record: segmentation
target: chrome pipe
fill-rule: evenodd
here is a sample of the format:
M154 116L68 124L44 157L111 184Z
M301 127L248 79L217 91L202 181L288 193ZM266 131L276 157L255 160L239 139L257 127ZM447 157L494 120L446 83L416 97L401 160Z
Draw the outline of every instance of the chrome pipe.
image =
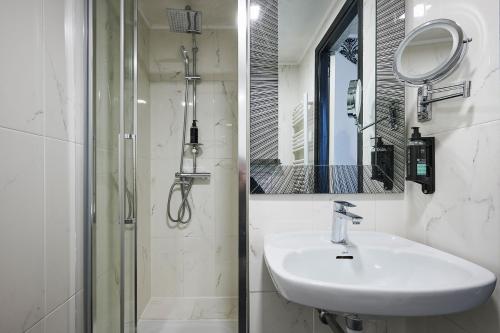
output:
M185 172L175 173L175 177L182 179L183 178L202 178L206 179L210 178L211 174L207 172L195 172L191 173Z
M193 118L193 124L197 124L197 79L192 80L193 102L192 108ZM192 37L192 48L193 66L192 76L197 78L197 57L198 47L197 47L195 34L193 32ZM192 147L193 172L195 173L197 168L197 155L198 151L196 147Z
M197 104L196 85L196 79L197 79L201 78L197 75L197 56L198 48L197 46L195 34L193 32L192 37L192 45L193 43L192 51L193 62L192 78L197 78L193 80L193 121L196 122L197 120Z
M323 310L318 310L319 318L322 323L326 325L335 333L346 333L346 331L340 326L336 320L336 315L327 312Z
M125 111L125 23L125 0L120 0L120 29L119 36L120 34L119 62L120 66L119 73L119 112L120 116L119 123L118 158L118 182L119 204L118 220L120 231L120 246L119 285L119 298L120 302L119 311L119 319L120 317L119 330L120 333L125 333L125 174L124 155Z
M183 172L184 152L184 147L186 143L186 136L187 118L188 110L189 96L189 92L188 90L189 86L189 82L186 78L185 83L185 90L184 107L184 111L183 130L182 141L180 159L180 163L179 172Z

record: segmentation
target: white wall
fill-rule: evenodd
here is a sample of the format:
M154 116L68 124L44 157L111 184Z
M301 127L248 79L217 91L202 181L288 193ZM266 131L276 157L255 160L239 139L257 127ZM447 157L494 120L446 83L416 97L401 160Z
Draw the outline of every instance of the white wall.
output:
M327 328L317 320L317 314L313 309L288 302L277 293L271 280L263 259L263 245L264 237L270 233L294 231L330 230L333 216L333 200L347 200L358 206L352 211L364 217L363 222L356 226L350 226L350 230L359 230L382 231L404 236L405 231L403 195L362 195L252 195L250 200L249 233L249 265L250 277L249 281L250 295L250 327L252 333L263 333L270 332L279 333L292 332L303 333L330 332ZM379 320L369 322L367 332L378 332L388 326L393 328L395 332L399 332L404 322L400 320Z
M84 129L84 2L69 0L26 0L22 1L4 1L0 13L0 41L3 46L0 55L0 71L2 75L0 82L0 152L1 156L0 191L0 219L2 226L0 237L0 332L82 332L83 272L83 151Z
M407 88L407 126L420 126L423 134L436 137L436 194L423 195L419 185L407 182L405 195L352 195L339 197L358 204L357 212L366 218L359 228L395 233L462 257L488 268L500 277L500 176L497 171L500 160L500 114L497 109L500 104L499 11L498 1L486 0L472 2L464 0L456 1L407 0L407 30L434 18L449 18L457 21L473 39L467 56L458 71L440 84L466 79L472 80L471 98L453 100L433 105L433 120L424 124L416 122L416 88ZM329 332L317 322L311 309L284 301L275 291L262 258L262 243L266 233L328 228L332 213L331 200L339 196L261 196L253 195L250 202L249 252L250 256L250 316L252 332ZM454 315L425 318L394 319L371 322L368 331L403 333L495 333L500 331L500 293L497 288L490 301L474 310ZM424 16L415 17L415 13L423 12Z
M494 0L469 1L463 0L421 1L407 0L406 31L429 20L443 17L455 20L473 40L463 63L453 75L437 85L442 85L465 79L472 81L471 97L467 99L460 98L434 104L432 121L425 123L416 123L416 88L407 88L407 126L420 126L422 134L436 137L436 192L432 195L424 195L417 184L407 183L406 200L406 220L408 237L472 261L489 269L500 277L500 175L498 171L500 163L500 102L499 13L499 2ZM487 304L466 313L434 318L410 320L408 326L411 332L491 333L500 331L500 293L498 287L492 298Z
M184 110L184 71L179 49L182 43L189 51L191 48L191 35L172 33L166 30L151 30L150 41L150 64L151 136L150 140L151 168L151 301L143 314L142 319L168 319L179 320L224 319L235 320L237 316L237 195L236 143L237 137L237 104L236 57L237 34L235 30L213 30L205 29L201 35L197 35L198 47L198 69L202 79L197 88L199 140L203 144L202 153L198 158L198 170L212 173L209 181L195 181L189 199L193 214L190 224L179 226L167 219L167 201L170 187L179 168ZM175 191L172 201L172 214L176 214L180 200L179 192ZM186 149L185 172L192 169L191 153ZM190 128L192 119L190 108L188 122Z

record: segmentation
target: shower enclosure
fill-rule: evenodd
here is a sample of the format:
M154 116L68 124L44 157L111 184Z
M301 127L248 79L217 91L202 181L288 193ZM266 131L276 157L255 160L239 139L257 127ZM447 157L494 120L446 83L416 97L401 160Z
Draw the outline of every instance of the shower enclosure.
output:
M89 0L89 74L88 97L89 105L88 128L88 213L86 263L86 332L102 333L127 332L151 333L199 332L229 333L246 331L246 263L245 244L246 214L239 216L239 191L246 186L238 177L238 116L238 88L247 84L238 80L238 48L239 35L236 19L239 10L246 13L246 1L228 0L198 1L168 0Z

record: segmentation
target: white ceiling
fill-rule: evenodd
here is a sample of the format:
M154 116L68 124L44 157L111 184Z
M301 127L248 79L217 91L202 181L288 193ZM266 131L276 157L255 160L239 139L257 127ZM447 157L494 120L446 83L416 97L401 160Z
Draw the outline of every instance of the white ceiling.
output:
M295 64L301 60L307 48L311 47L311 39L315 37L318 30L325 20L327 14L338 0L278 0L279 8L279 62ZM139 0L139 9L152 29L169 29L166 14L166 8L183 8L187 5L191 6L193 10L202 10L202 22L204 28L237 28L237 0Z
M168 23L166 13L166 8L172 8L183 9L186 5L190 5L192 9L202 11L202 24L204 28L236 28L237 12L237 0L139 0L139 9L153 29L168 29Z
M333 6L339 0L278 0L279 25L278 29L279 33L279 63L296 64L301 60L307 48L312 47L311 40L316 37L317 32L325 20L327 15Z

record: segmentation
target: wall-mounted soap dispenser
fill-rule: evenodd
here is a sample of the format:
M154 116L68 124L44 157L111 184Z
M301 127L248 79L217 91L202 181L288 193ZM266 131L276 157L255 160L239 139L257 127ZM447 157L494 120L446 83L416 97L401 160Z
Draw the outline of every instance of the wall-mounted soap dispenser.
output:
M382 182L385 190L393 190L394 168L394 146L389 144L384 144L382 137L378 136L375 139L375 143L372 149L371 153L372 175L371 179L376 180Z
M434 193L435 189L435 142L434 137L422 137L419 131L419 127L412 127L413 131L407 147L407 175L406 179L421 184L422 186L422 192L426 194Z

